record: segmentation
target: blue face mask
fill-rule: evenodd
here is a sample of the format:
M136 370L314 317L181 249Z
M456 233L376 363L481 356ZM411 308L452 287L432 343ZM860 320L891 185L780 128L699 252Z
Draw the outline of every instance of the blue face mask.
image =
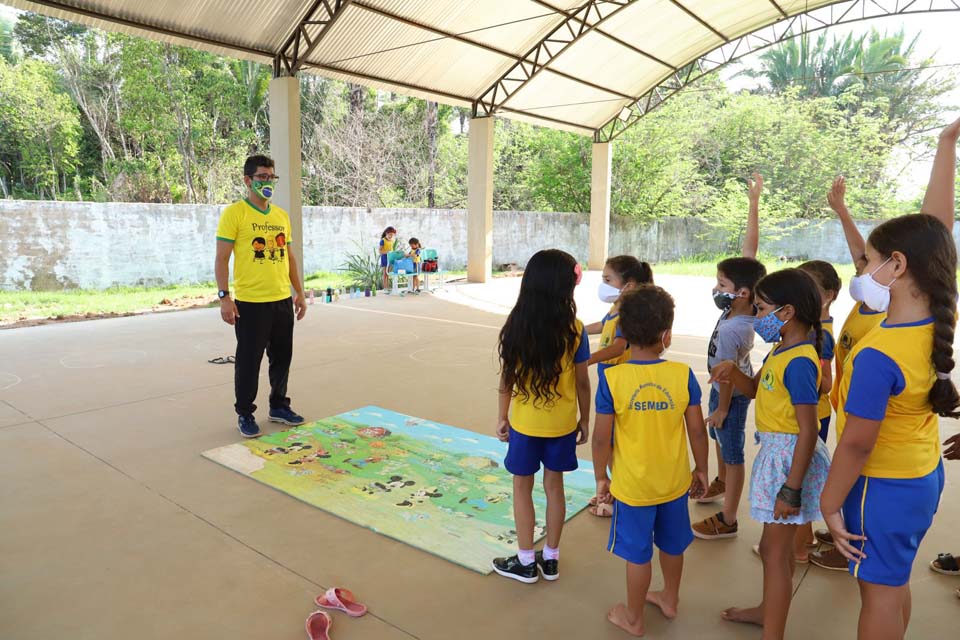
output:
M781 329L787 323L779 318L775 315L784 307L780 307L762 317L756 317L754 320L754 328L756 333L767 343L774 343L780 340L781 334Z

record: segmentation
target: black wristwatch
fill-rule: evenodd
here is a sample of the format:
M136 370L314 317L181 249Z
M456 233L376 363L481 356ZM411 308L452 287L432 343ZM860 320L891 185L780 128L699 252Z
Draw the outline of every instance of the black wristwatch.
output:
M218 298L222 300L223 298L228 297L230 296L230 292L227 290L218 290Z

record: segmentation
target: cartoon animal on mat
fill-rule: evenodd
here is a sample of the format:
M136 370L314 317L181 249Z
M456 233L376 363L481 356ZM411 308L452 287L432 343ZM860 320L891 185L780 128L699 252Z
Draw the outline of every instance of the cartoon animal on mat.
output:
M321 459L332 457L329 453L322 449L318 449L318 450L310 454L289 462L286 464L291 465L300 465L315 462Z
M278 446L264 451L265 455L283 455L311 449L313 446L300 442L293 442L287 447Z
M423 504L427 498L438 498L443 496L443 494L437 491L437 487L428 487L430 488L421 489L410 495L409 499L408 499L396 504L396 506L403 507L413 507L420 504Z
M383 461L386 458L379 456L372 456L362 460L357 460L349 458L343 460L344 464L348 464L358 469L362 469L370 464L377 464Z
M393 491L415 485L415 481L409 480L404 480L401 476L393 475L388 482L384 483L378 481L363 487L362 492L370 494L385 493L389 493Z

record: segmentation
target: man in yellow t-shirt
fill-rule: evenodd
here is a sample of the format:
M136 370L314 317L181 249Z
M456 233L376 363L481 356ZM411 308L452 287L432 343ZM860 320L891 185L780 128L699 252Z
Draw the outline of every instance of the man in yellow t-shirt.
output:
M272 158L256 154L246 159L243 179L247 189L247 197L226 207L221 214L218 226L215 271L223 321L234 326L237 339L235 370L235 409L238 416L238 428L244 437L258 437L261 432L254 416L261 361L265 350L268 357L271 388L269 420L289 425L303 424L304 419L292 410L286 392L292 355L294 315L298 321L306 314L306 303L292 242L291 227L288 212L270 203L277 178ZM229 262L233 255L235 300L229 292ZM291 298L291 286L297 295Z

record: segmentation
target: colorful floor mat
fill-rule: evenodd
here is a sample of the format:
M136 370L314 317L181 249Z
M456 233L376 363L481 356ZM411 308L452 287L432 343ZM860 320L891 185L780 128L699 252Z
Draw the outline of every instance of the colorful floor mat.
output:
M507 446L495 438L370 406L313 423L204 452L203 456L339 517L478 572L490 574L492 557L515 554L516 540L512 510L512 476L501 466ZM591 463L581 460L579 470L565 475L568 520L584 508L596 490ZM539 479L533 496L538 519L535 538L542 538L546 503Z

